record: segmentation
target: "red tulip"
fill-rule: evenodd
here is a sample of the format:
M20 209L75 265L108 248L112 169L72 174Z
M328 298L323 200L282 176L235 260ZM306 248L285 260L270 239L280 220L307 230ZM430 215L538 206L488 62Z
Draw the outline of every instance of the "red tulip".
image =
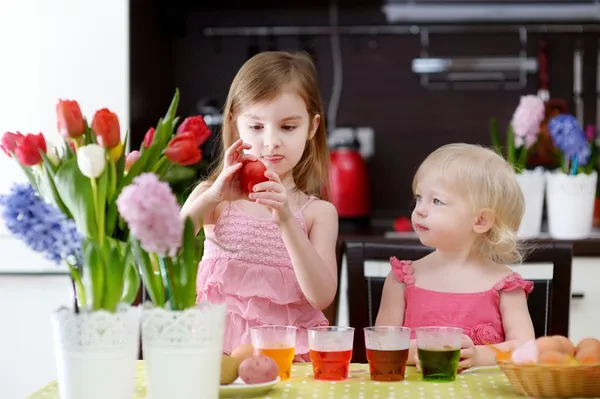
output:
M81 136L85 131L85 124L79 104L75 101L67 100L59 100L56 106L56 110L58 123L58 131L66 138L76 138Z
M118 118L116 114L105 108L98 110L94 116L92 124L92 128L96 136L98 144L108 149L110 149L118 145L120 141L120 126Z
M11 153L14 153L19 141L24 137L21 133L17 132L16 133L6 132L2 137L0 146L8 156L11 156Z
M39 164L42 160L40 150L41 150L45 153L47 149L45 138L40 132L39 134L28 134L19 139L15 148L14 153L21 164L28 166L33 166Z
M196 143L196 138L192 132L185 132L184 133L178 134L169 142L165 151L166 158L173 163L181 165L192 165L198 163L202 158L202 153Z
M150 146L152 143L154 137L155 129L154 127L151 127L146 133L144 137L143 143L143 147L146 148L150 147Z
M126 155L125 166L125 171L129 171L133 164L138 160L140 156L140 152L136 150L133 151Z
M186 132L190 132L194 135L196 142L196 146L201 146L209 138L211 134L211 130L207 126L202 116L197 114L197 116L189 117L185 119L177 129L177 136Z

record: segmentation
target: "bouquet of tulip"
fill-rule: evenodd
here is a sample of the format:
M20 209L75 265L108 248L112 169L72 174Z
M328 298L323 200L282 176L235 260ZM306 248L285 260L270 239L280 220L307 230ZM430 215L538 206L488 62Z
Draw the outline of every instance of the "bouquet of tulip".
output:
M135 177L145 172L151 172L166 180L187 171L186 168L201 161L200 145L211 135L201 116L188 118L181 124L173 137L173 131L178 119L175 115L179 100L179 91L176 91L166 115L146 135L141 150L125 154L121 133L117 115L107 109L96 111L90 127L76 101L59 101L57 107L58 127L62 137L62 144L55 147L41 134L5 133L1 141L3 150L20 165L29 181L29 186L16 185L10 194L0 201L4 208L3 216L9 229L18 237L22 239L34 250L41 252L54 261L67 263L76 288L77 304L92 311L102 309L114 312L120 302L132 303L139 289L140 281L128 238L129 230L118 212L117 199L122 190L131 184Z
M162 181L153 173L144 173L135 178L132 184L124 188L117 200L118 209L130 229L129 240L132 246L134 255L138 263L142 279L152 301L155 305L162 308L167 307L173 310L184 310L194 306L196 302L196 280L198 265L203 253L203 234L196 236L196 228L189 217L184 222L180 217L180 207L174 194L168 184Z
M561 153L561 171L566 174L571 175L575 175L580 173L591 174L596 169L598 153L598 148L594 142L594 137L587 137L576 118L572 115L568 114L559 114L551 119L548 124L548 129L555 145Z
M503 153L499 136L497 121L493 117L490 121L490 128L492 144L495 151L506 158L508 162L512 165L515 172L520 173L525 169L528 157L529 151L533 145L537 142L540 129L540 123L544 120L545 110L544 103L539 97L532 95L522 96L507 130L506 139L506 153Z

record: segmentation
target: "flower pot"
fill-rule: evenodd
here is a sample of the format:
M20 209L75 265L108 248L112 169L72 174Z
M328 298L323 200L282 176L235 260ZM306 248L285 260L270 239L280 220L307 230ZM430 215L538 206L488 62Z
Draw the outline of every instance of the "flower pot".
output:
M517 234L519 239L526 239L538 237L541 231L543 203L545 184L544 168L539 167L533 170L526 170L515 175L517 181L523 193L525 205L525 210L522 221Z
M588 175L582 173L575 175L568 175L559 171L553 171L546 174L547 180L546 184L547 190L546 194L548 210L549 232L550 236L557 239L574 240L588 237L591 233L597 180L597 172L595 171Z
M146 376L149 399L169 399L173 398L184 399L219 399L220 369L223 346L225 322L225 305L214 305L207 302L203 302L192 308L182 311L173 311L148 305L143 308L141 325L143 353L146 364Z
M123 305L114 313L101 311L74 313L72 309L62 307L52 314L59 393L62 399L131 399L134 395L136 365L139 347L139 308Z

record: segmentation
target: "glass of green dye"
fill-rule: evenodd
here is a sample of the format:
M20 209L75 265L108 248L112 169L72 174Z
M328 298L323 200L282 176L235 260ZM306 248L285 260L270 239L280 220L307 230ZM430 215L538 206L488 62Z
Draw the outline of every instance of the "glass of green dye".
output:
M423 378L426 381L454 381L456 378L458 364L460 359L460 355L463 331L462 328L450 327L421 327L415 329L418 353L418 357Z

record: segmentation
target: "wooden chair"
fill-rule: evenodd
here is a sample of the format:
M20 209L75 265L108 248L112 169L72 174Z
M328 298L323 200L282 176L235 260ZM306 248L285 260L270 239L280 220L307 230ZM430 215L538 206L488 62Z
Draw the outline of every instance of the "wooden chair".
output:
M343 242L341 253L346 255L348 282L347 288L348 294L349 324L355 328L353 362L362 363L366 362L363 328L374 325L380 303L385 277L365 277L365 261L388 261L393 255L402 260L418 260L433 250L418 243L412 244L401 243L394 239L377 238L362 240L354 239ZM572 243L555 241L547 243L531 243L531 251L523 263L553 263L553 278L549 280L534 280L534 289L528 298L528 305L535 331L537 336L558 334L568 336L569 326L569 310L571 295ZM341 266L342 255L337 259Z

